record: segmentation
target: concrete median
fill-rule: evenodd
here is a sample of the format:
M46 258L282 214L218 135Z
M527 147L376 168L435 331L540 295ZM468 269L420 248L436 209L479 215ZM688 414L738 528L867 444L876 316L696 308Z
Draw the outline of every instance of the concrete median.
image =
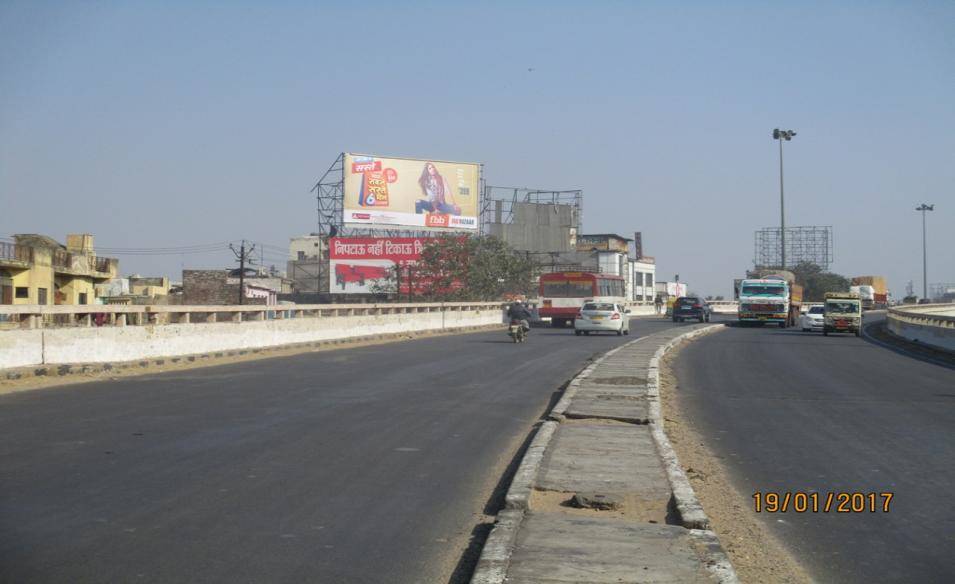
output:
M664 351L689 338L717 329L721 325L693 325L688 333L685 328L670 330L639 339L607 353L575 378L538 433L523 460L506 498L506 509L500 513L473 575L472 584L575 582L585 583L674 582L737 582L736 575L700 507L665 437L659 403L657 364Z

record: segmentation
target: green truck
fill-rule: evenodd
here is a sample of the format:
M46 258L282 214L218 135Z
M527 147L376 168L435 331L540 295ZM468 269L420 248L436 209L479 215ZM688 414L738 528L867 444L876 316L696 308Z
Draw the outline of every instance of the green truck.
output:
M829 292L825 294L823 334L827 336L831 332L848 332L860 337L862 322L862 303L859 293Z

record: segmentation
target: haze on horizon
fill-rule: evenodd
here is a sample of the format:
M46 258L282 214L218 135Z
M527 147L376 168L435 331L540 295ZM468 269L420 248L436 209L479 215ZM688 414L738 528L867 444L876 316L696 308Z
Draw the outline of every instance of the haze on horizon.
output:
M374 1L355 6L303 3L62 3L4 2L0 15L0 236L36 232L64 240L66 233L93 233L98 248L115 250L217 244L215 252L119 256L121 272L179 277L182 267L227 267L235 263L224 242L244 239L268 243L263 260L283 269L288 238L315 230L316 212L311 187L341 151L482 162L489 185L584 190L583 232L643 233L645 252L656 257L660 281L677 274L699 293L730 295L732 281L753 264L753 231L779 222L778 149L770 133L775 126L799 132L785 147L787 225L832 225L835 234L833 271L847 275L882 274L898 299L911 279L921 296L921 218L914 208L923 202L937 205L929 217L928 282L955 282L955 4L948 2L827 4L556 2L493 3L482 6L429 2L400 7Z

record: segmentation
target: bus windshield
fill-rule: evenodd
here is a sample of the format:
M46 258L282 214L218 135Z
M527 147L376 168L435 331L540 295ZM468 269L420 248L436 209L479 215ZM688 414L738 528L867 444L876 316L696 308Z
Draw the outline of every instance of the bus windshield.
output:
M541 287L541 296L545 297L566 298L575 298L594 297L593 282L585 280L566 280L564 281L543 281Z
M785 293L785 287L781 285L763 284L751 284L742 286L741 296L783 296Z

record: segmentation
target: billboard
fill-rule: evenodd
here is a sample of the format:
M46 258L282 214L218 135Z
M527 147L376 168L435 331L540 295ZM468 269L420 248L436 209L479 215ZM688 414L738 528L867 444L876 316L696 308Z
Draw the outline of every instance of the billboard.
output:
M624 253L628 253L628 239L612 234L597 234L595 235L578 235L576 241L576 247L577 251L610 251Z
M345 153L344 158L344 190L343 223L375 226L402 226L419 229L478 230L480 164L383 157Z
M330 278L329 283L330 292L338 294L366 294L391 293L420 295L431 290L432 281L416 274L413 268L420 259L421 254L428 242L434 239L429 237L334 237L329 239Z

